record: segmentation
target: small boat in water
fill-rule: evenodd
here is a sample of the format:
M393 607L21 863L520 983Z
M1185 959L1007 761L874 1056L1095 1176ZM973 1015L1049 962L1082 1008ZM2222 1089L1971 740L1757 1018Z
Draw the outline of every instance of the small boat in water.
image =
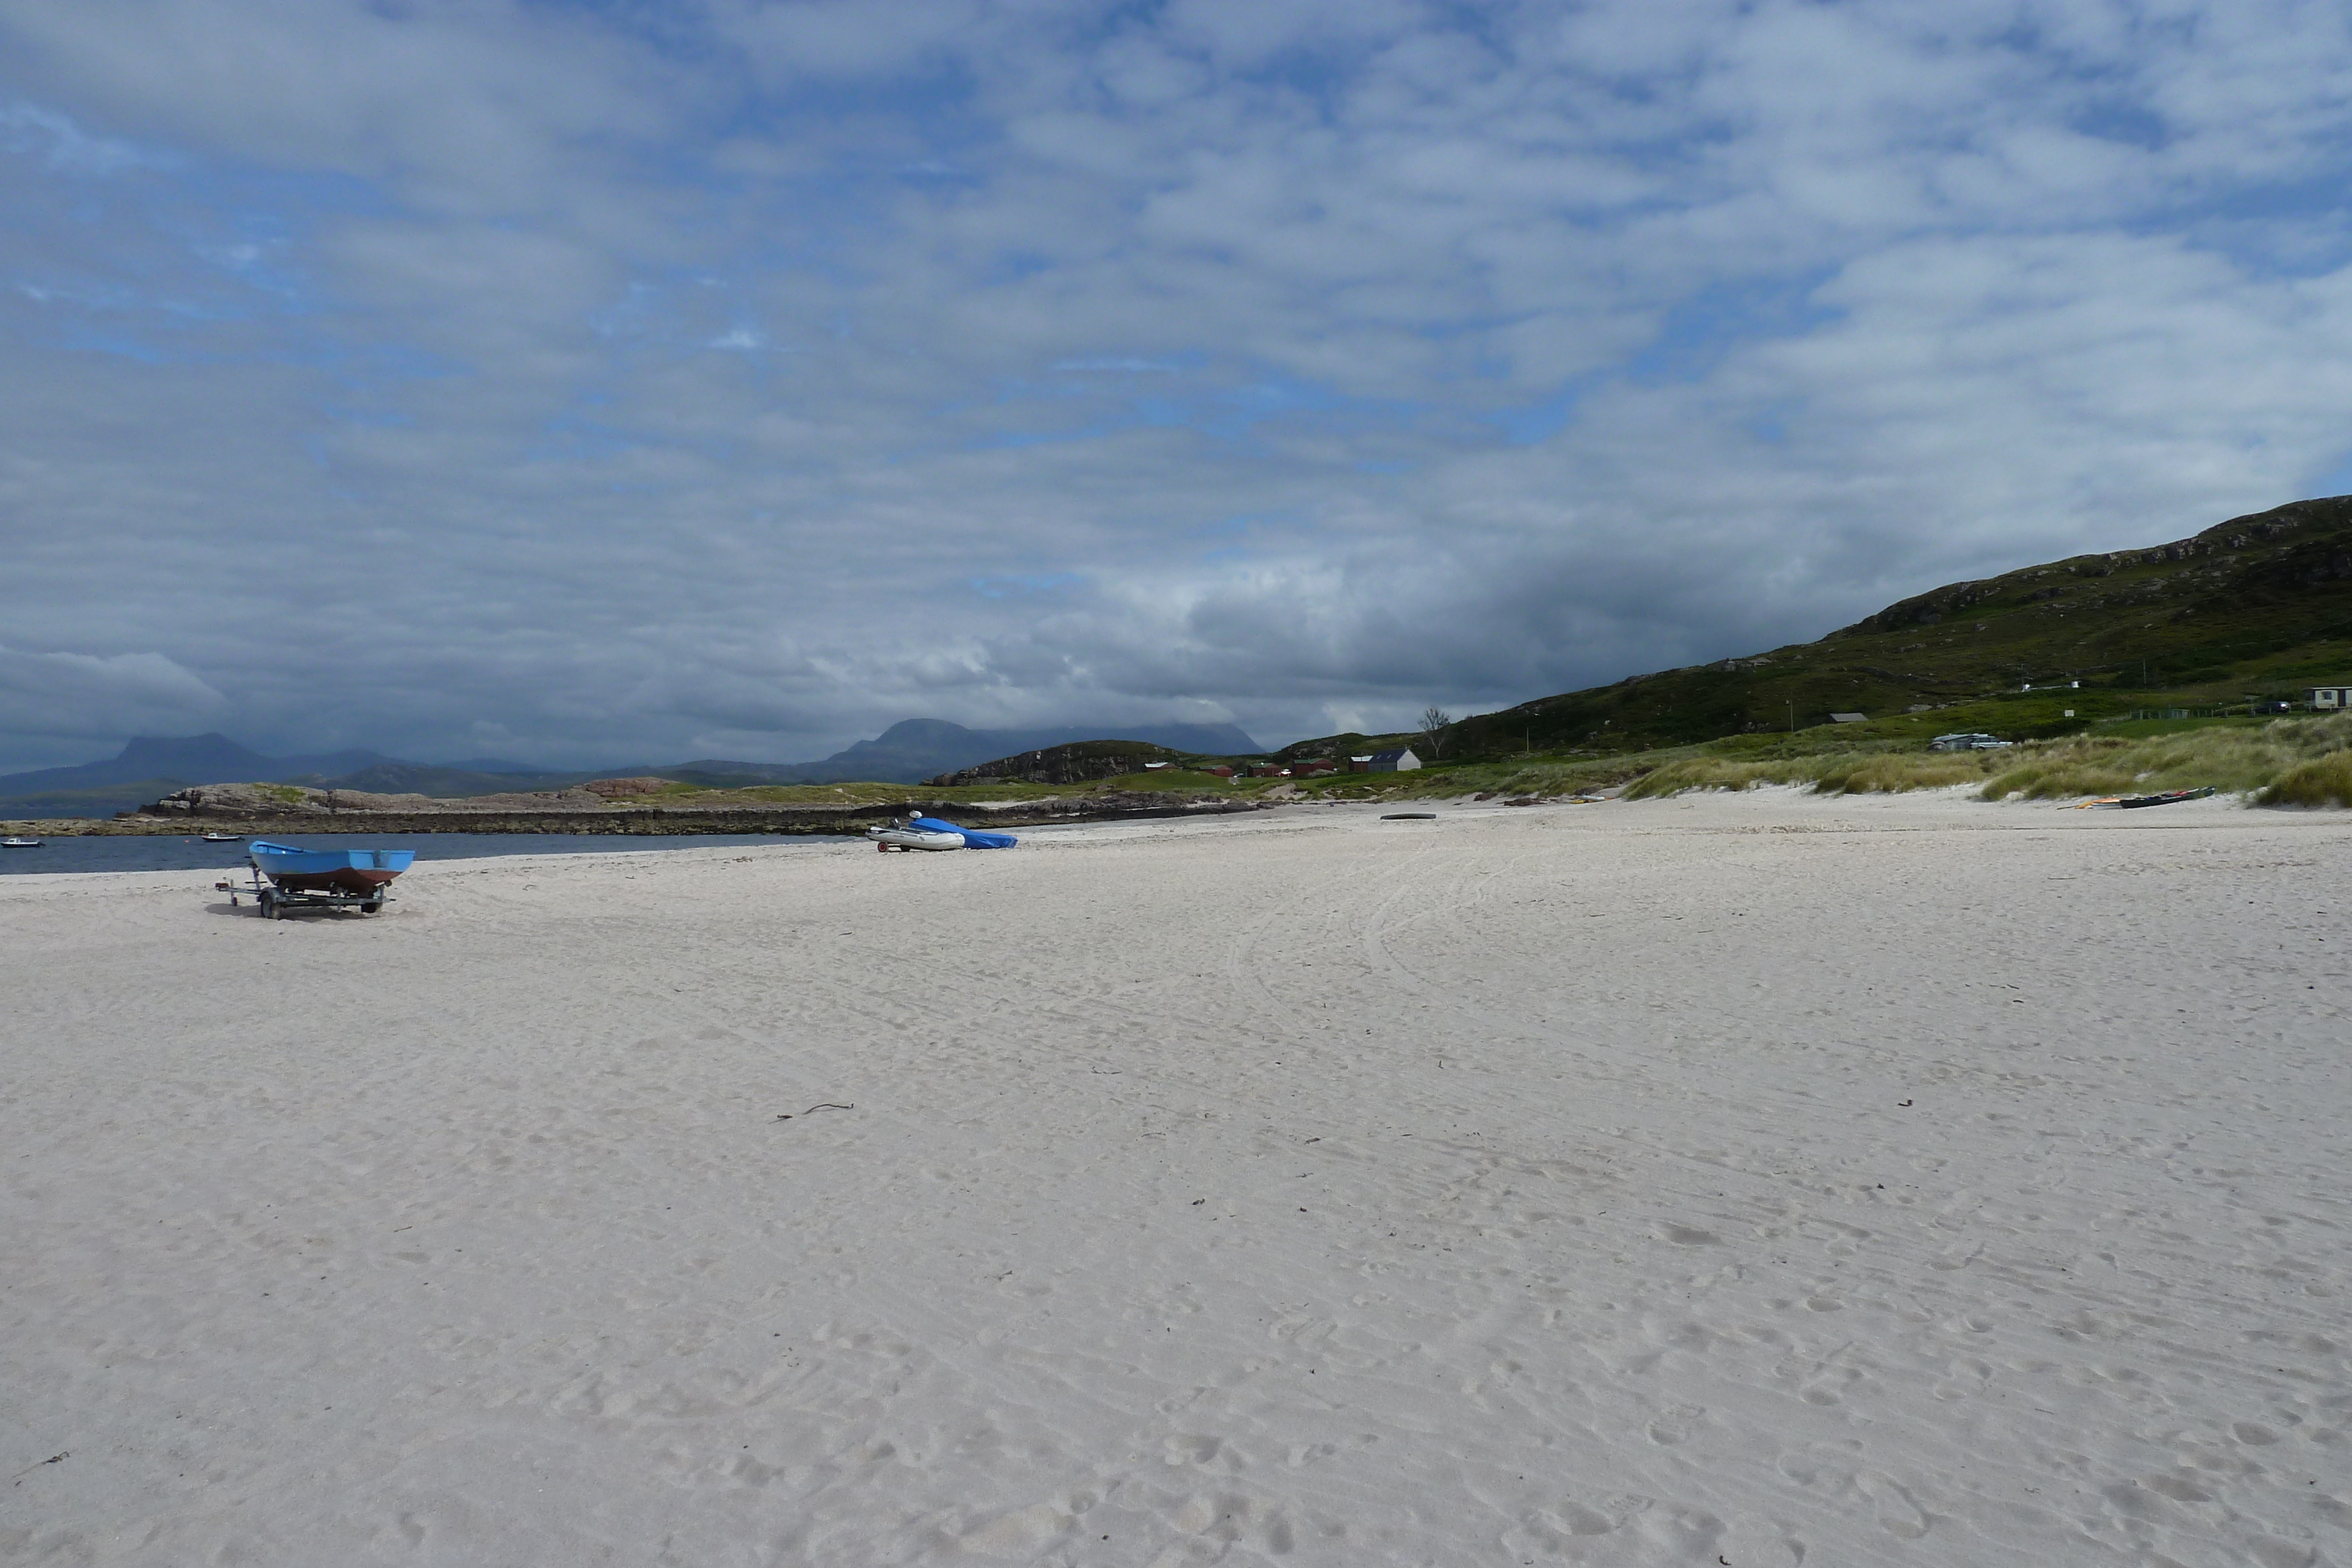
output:
M0 840L0 848L26 848L43 847L45 841L41 839L13 836Z
M218 831L208 831L202 835L202 842L241 842L240 835Z

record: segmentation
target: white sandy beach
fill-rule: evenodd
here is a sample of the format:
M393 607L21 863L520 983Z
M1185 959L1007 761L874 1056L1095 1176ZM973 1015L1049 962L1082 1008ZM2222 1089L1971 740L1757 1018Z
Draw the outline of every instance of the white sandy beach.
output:
M1354 808L1035 833L1012 852L881 856L855 845L425 863L384 916L261 922L192 872L0 879L7 995L0 1061L0 1562L52 1564L2347 1564L2352 1545L2352 819L2203 803L2132 813L1772 792L1528 810L1440 805L1432 823Z

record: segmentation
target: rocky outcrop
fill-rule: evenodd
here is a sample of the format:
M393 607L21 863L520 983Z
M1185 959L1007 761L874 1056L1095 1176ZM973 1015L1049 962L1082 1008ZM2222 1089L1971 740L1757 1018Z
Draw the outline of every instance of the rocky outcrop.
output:
M139 815L161 816L326 818L357 813L476 811L489 810L596 810L610 805L605 797L584 787L551 791L506 793L446 800L417 794L388 794L274 783L221 783L184 788L139 809Z
M671 787L673 781L665 778L649 777L591 779L581 787L588 791L606 800L625 800L656 794Z

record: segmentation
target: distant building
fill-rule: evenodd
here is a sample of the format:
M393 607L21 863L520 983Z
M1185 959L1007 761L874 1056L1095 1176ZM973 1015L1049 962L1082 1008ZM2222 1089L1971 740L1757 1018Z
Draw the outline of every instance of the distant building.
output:
M1834 712L1828 715L1832 721L1841 724L1866 722L1867 717L1866 714L1856 712Z
M1234 768L1225 765L1215 765L1203 769L1209 774L1229 779L1234 776Z
M1255 778L1287 777L1290 771L1285 765L1275 762L1248 765L1246 776Z
M1393 771L1418 770L1423 766L1422 761L1408 747L1376 752L1369 760L1368 771Z
M2352 707L2352 685L2337 685L2310 688L2310 706L2315 710L2338 710Z
M1351 756L1348 760L1348 770L1351 772L1366 772L1370 770L1373 758L1369 755L1363 756Z

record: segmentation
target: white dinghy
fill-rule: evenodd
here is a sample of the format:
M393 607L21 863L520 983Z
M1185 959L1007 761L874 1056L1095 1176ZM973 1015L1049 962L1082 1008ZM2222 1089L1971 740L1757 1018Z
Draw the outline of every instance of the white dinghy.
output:
M866 830L866 836L876 841L877 850L887 852L892 851L940 851L961 850L966 847L964 835L959 831L937 831L909 825L893 824L889 826L871 827Z

